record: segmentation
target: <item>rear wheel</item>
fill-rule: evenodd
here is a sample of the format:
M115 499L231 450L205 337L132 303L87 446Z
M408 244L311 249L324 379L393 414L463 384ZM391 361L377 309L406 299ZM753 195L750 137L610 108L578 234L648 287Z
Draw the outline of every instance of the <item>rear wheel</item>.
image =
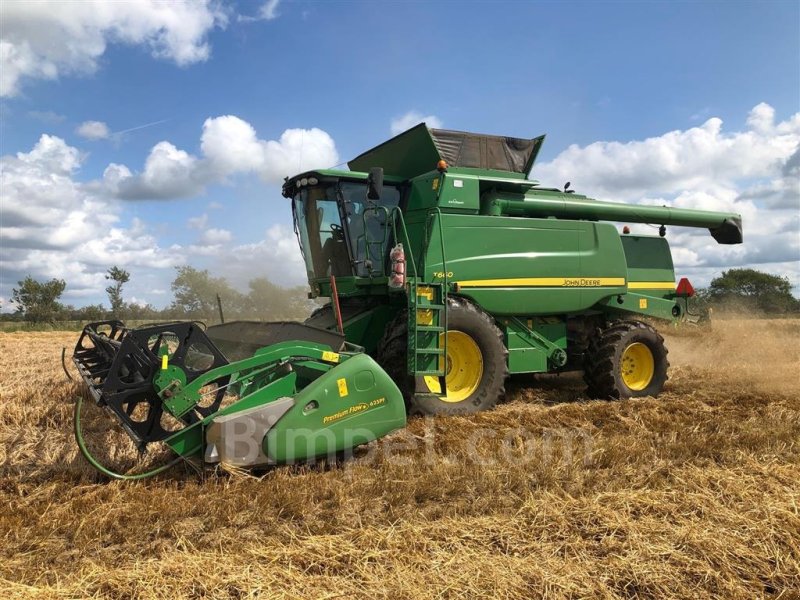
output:
M502 334L490 316L468 301L458 298L448 298L447 356L443 361L446 391L442 390L439 378L435 376L413 377L407 374L407 312L401 313L388 325L383 339L379 345L378 360L402 390L411 414L466 414L492 408L504 394L504 384L508 375L507 364L507 350L503 342Z
M662 390L667 378L668 361L663 339L653 327L641 322L632 320L615 322L605 329L598 332L591 341L584 357L584 379L588 387L587 392L591 398L621 398L651 396L657 396Z

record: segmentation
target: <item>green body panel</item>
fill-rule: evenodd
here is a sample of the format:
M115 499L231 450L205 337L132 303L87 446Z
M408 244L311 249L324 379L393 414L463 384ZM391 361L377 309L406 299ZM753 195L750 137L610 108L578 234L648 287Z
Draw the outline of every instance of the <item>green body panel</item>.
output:
M671 284L661 288L652 288L647 291L648 295L664 297L674 297L674 268L669 245L666 238L652 236L622 235L621 239L627 265L629 285L635 285L641 282L653 282Z
M421 210L427 211L437 205L441 182L443 178L440 172L433 170L414 179L411 183L409 197L406 209L407 213L406 220L407 225L414 221L408 217L412 211Z
M369 171L370 168L378 166L384 168L385 172L402 177L409 178L435 168L441 157L435 146L427 128L418 126L362 154L348 162L348 167L354 171Z
M268 432L263 441L263 453L276 463L284 463L333 453L375 440L406 425L405 405L400 391L388 375L367 355L360 353L314 380L294 396L295 404Z
M608 314L613 318L620 318L631 317L635 315L646 316L654 319L668 321L675 320L683 314L683 309L673 294L671 298L663 298L645 293L638 293L630 292L621 297L605 299L596 307L603 312Z
M508 367L510 373L546 372L555 368L553 356L555 350L566 351L567 345L566 324L563 320L555 317L535 317L525 320L516 318L504 319L500 321L504 335L504 340L509 352Z
M207 371L187 385L178 387L174 385L175 378L155 377L154 384L156 391L162 394L168 386L173 395L162 399L165 409L173 415L183 414L201 400L201 389L222 377L231 376L229 388L239 390L240 397L238 401L194 424L179 431L174 435L164 440L175 452L182 454L195 451L202 446L203 428L215 417L255 407L282 396L291 396L297 391L296 384L297 375L293 372L286 374L275 372L274 365L293 357L305 357L321 361L325 355L335 354L337 361L346 360L349 355L332 353L330 346L306 341L288 341L271 345L258 351L251 357ZM330 368L328 364L322 363L323 368Z
M439 198L439 207L443 210L449 209L477 214L480 208L479 195L480 180L477 176L471 175L467 175L460 177L455 177L451 174L446 175L448 176L443 177L440 185Z
M223 375L232 374L244 395L239 400L164 440L174 452L185 456L196 452L204 446L204 430L217 418L268 404L282 398L291 397L295 400L294 406L277 421L262 442L266 456L277 463L293 461L347 449L378 438L406 424L405 406L400 391L391 379L368 355L335 353L327 346L305 342L282 342L260 350L252 357L211 370L184 388L178 396L180 407L187 402L184 398L197 398L198 389ZM275 366L292 363L293 368L288 372ZM310 403L316 403L316 409L309 409Z
M424 257L424 280L439 281L446 275L448 280L459 285L459 293L473 300L489 313L499 316L568 314L584 311L607 297L626 293L627 269L623 250L617 230L608 223L503 217L488 219L478 215L444 214L441 218L445 237L446 265L442 261L439 227L432 227L430 243Z

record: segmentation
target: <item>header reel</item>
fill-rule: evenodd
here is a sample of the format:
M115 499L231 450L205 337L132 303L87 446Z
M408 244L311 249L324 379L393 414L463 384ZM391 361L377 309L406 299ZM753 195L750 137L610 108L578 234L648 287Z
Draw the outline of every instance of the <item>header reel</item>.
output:
M84 329L75 348L73 360L97 405L106 407L115 415L142 452L148 443L164 440L175 432L175 419L187 427L218 411L231 376L221 376L212 400L204 405L197 404L179 415L165 413L164 399L172 396L175 380L185 386L207 371L228 364L228 360L219 352L197 322L176 322L129 330L119 321L89 323Z

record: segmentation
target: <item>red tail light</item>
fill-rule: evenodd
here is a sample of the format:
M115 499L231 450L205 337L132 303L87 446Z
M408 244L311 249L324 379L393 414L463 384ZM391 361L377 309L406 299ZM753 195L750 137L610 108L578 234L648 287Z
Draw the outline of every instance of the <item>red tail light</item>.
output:
M676 293L678 296L685 297L691 297L695 294L695 290L687 278L683 277L685 278L681 278L677 286Z

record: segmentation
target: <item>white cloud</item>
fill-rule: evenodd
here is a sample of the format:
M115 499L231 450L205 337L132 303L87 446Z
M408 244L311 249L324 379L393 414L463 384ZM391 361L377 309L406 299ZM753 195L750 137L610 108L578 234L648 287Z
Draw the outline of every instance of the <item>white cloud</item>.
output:
M278 140L261 140L249 123L235 116L227 115L205 120L201 140L201 149L208 165L218 178L241 172L255 172L267 183L280 183L284 178L309 169L330 167L339 161L334 141L327 132L317 128L305 129L286 129Z
M134 2L117 2L110 0L82 0L78 2L65 2L58 0L46 0L34 2L4 2L3 7L3 25L0 43L0 96L18 95L23 79L54 79L63 74L85 74L94 72L108 45L114 43L146 46L155 58L169 60L181 66L207 60L210 55L210 47L206 39L210 29L226 26L227 17L214 0L187 0L171 2L156 0L138 0Z
M108 138L110 134L110 131L106 123L99 121L85 121L76 128L76 133L81 136L89 140L96 140Z
M126 300L127 304L135 305L140 307L145 308L150 304L146 299L135 297L137 296L132 296Z
M775 113L774 108L767 104L762 102L753 108L749 114L747 120L748 126L753 130L761 134L769 135L774 130L774 121Z
M254 128L247 122L235 116L227 115L208 119L204 123L201 138L201 150L218 171L224 173L232 173L238 171L256 171L264 161L264 151L262 143L258 139Z
M237 20L240 22L252 22L266 20L273 20L279 17L280 15L277 10L281 0L265 0L258 10L255 16L245 15L238 15Z
M213 255L216 257L212 272L224 273L226 278L234 285L244 289L248 281L257 276L267 278L278 285L289 286L303 285L307 282L306 271L295 234L291 227L286 225L277 224L270 227L265 233L265 238L259 242L232 246L223 246Z
M188 257L206 257L210 260L221 260L221 272L226 272L231 264L249 266L232 269L241 274L242 284L256 272L269 276L279 283L301 283L305 272L291 227L271 230L266 240L254 244L234 246L231 230L209 226L208 212L187 219L186 226L199 232L196 244L162 247L147 225L136 219L129 225L122 225L120 198L176 198L201 194L207 184L225 181L236 174L255 174L268 183L279 183L285 175L316 167L327 167L339 161L334 142L327 133L317 128L287 130L276 140L261 140L249 123L232 116L206 120L200 140L199 157L162 140L151 149L139 174L122 164L108 164L101 180L78 182L77 177L85 155L58 137L44 134L29 152L0 157L0 188L3 211L0 215L0 292L7 297L15 283L29 274L39 279L59 277L69 281L65 299L91 297L96 301L105 287L104 273L112 264L131 270L130 294L149 294L153 287L164 287L163 275L153 271L186 263ZM208 209L221 206L212 202Z
M69 146L61 139L55 136L43 134L38 142L29 153L17 153L18 164L25 165L31 168L39 168L59 176L68 175L79 167L81 161L79 151L75 148Z
M269 20L273 20L279 16L277 10L280 0L266 0L259 10L259 15L262 19Z
M53 111L40 111L32 110L28 112L28 116L47 124L57 124L63 122L66 118L65 116L60 114Z
M167 199L193 196L202 192L206 184L213 180L214 174L203 166L198 158L177 148L169 142L163 140L153 147L145 161L144 170L136 175L126 166L112 163L104 170L103 181L108 192L116 197L124 199Z
M165 252L140 220L134 219L129 227L120 225L119 202L97 193L97 188L77 182L74 177L81 165L81 153L58 137L43 135L30 152L0 157L0 184L2 211L0 218L0 292L6 294L21 279L29 274L39 279L62 278L68 282L65 298L100 294L105 287L104 272L113 264L131 270L139 268L143 271L174 266L185 261L179 250Z
M187 227L190 229L196 229L203 230L207 227L208 219L208 214L205 213L200 216L189 218L187 222Z
M227 230L219 228L210 228L205 230L201 236L200 241L202 244L207 245L214 246L230 242L233 236L231 232Z
M422 122L426 123L429 128L441 128L443 125L441 119L434 115L429 115L425 116L421 113L413 110L391 120L390 129L392 135L397 135Z
M605 197L625 199L656 193L678 193L683 190L723 185L741 179L771 177L793 153L800 142L800 112L776 126L771 119L772 109L763 103L752 110L748 121L751 129L724 135L720 118L710 118L703 125L682 131L678 130L641 141L619 142L597 142L582 148L573 144L552 161L535 167L534 177L549 184L560 185L571 180L574 188L590 190Z
M317 128L310 129L286 129L277 142L272 140L264 142L264 160L259 169L259 173L262 179L267 182L280 183L284 177L315 168L328 168L339 162L338 154L333 140L327 132Z
M676 269L679 273L694 275L702 285L723 269L737 267L769 269L791 278L794 285L800 284L800 224L797 217L800 206L800 112L776 124L774 108L762 102L750 111L745 131L724 133L721 119L711 118L698 127L673 131L646 140L622 142L597 142L584 147L572 145L551 161L534 167L533 176L545 185L560 186L570 180L577 191L602 200L615 200L653 205L741 213L743 221L744 244L731 246L716 244L706 230L668 227ZM642 225L633 227L634 232L653 233L652 229Z
M146 160L143 172L137 177L131 177L123 178L119 185L123 188L127 187L134 193L142 197L161 198L169 198L191 196L201 192L207 180L207 172L202 169L198 169L198 159L185 151L177 148L169 142L163 141L156 144L151 150Z
M285 130L278 140L261 140L250 124L235 116L227 115L208 119L204 122L200 145L202 156L194 156L166 141L159 142L151 151L141 173L133 174L127 166L111 164L104 174L104 182L112 193L123 199L164 199L193 196L202 192L207 185L224 181L232 175L254 173L267 183L280 183L284 177L309 169L330 167L339 161L334 141L326 132L318 128Z

